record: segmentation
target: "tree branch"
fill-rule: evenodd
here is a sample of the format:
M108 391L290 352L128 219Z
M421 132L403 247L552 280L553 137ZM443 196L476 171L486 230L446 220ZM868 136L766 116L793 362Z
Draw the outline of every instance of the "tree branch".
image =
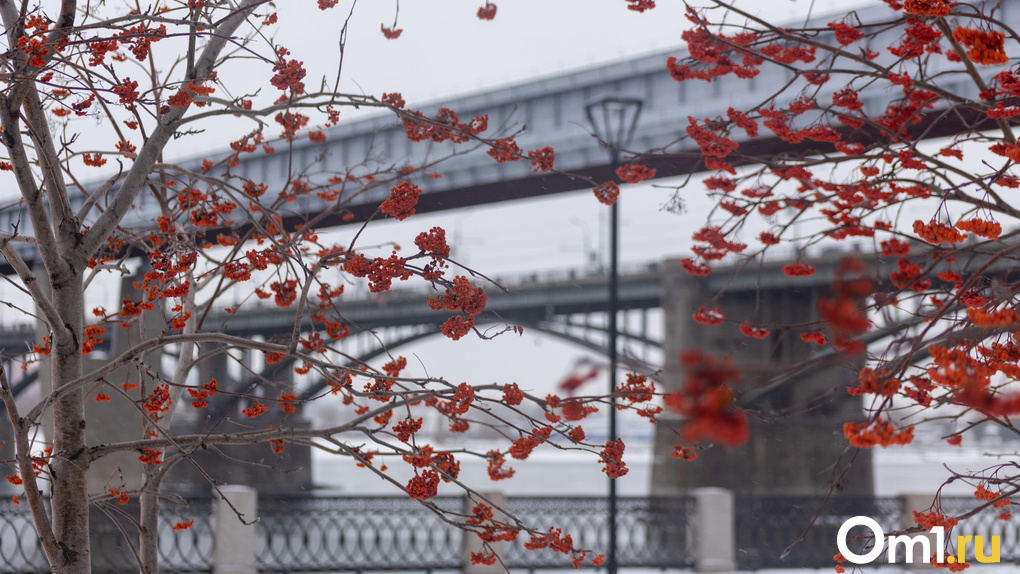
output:
M31 458L31 446L27 436L26 421L19 416L17 406L3 365L0 362L0 398L6 406L9 420L15 436L16 450L16 458L26 495L27 501L35 523L40 542L50 564L57 564L62 562L62 553L56 539L44 505L43 495L38 485Z
M148 180L148 175L160 157L165 146L175 132L178 124L190 107L171 107L169 112L163 116L151 136L142 146L134 163L124 179L110 206L92 227L78 256L78 262L85 263L100 249L132 206L139 193ZM266 0L244 0L236 10L218 23L195 66L195 85L201 85L213 70L217 59L232 35L243 22L251 11Z

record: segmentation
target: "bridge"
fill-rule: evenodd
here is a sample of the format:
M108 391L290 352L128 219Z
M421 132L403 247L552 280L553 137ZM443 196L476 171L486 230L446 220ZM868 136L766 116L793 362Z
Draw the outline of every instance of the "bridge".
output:
M485 316L478 318L480 324L505 323L539 331L598 353L604 353L606 348L607 276L603 273L588 274L566 272L547 276L531 275L508 279L501 290L490 285L484 287L489 296ZM367 362L407 344L432 336L440 336L439 325L449 317L448 313L431 311L425 298L438 295L430 289L395 288L382 296L352 289L341 305L344 317L351 328L351 335L337 345L345 354ZM658 264L626 272L620 282L622 356L629 360L631 368L647 369L648 364L661 364L661 341L654 336L661 329L650 323L649 311L660 307L661 275ZM234 314L214 310L206 319L203 330L265 340L277 335L289 335L294 325L294 309L278 307L270 302L255 299L246 303ZM0 329L0 347L10 356L26 353L38 342L34 324L5 324ZM32 369L14 385L15 394L20 394L34 382L37 373ZM314 396L326 383L320 381L303 391L303 398ZM109 337L95 349L104 355L112 352L113 341ZM303 332L311 332L314 327L307 314L302 321ZM292 359L273 367L272 372L291 364ZM218 305L219 310L232 304L228 301Z
M665 63L668 56L683 56L683 50L678 49L534 80L505 88L444 100L440 105L455 110L462 119L488 113L490 129L486 136L525 128L516 140L525 151L551 145L556 150L556 173L531 173L525 161L498 164L484 153L469 153L455 156L428 171L442 174L439 180L422 173L408 176L424 189L416 210L427 212L577 190L588 186L574 175L605 181L614 177L607 154L588 131L584 105L604 95L638 98L644 102L631 150L656 150L640 160L657 169L659 178L682 175L704 170L700 152L686 138L687 117L704 118L725 117L728 106L746 110L764 102L790 79L787 70L766 68L754 79L741 80L728 76L708 82L698 81L675 82L669 75ZM325 184L328 175L359 165L357 176L392 167L420 166L454 151L451 144L409 142L396 116L385 114L338 125L327 130L325 142L296 141L286 153L265 154L262 150L244 156L231 174L266 184L272 192L286 190L297 166L314 166L312 182ZM791 145L763 131L758 137L739 139L742 163L753 162L755 156L783 151L807 153L831 150L831 145L813 142ZM944 118L936 108L911 130L916 138L952 135L977 118L963 118L957 113ZM877 117L898 94L874 82L859 92L866 114ZM334 204L311 195L287 204L284 220L302 221ZM382 185L359 196L349 208L356 221L365 219L389 193ZM142 195L123 225L128 228L150 224L159 211L152 198ZM18 225L24 234L29 220L16 204L0 210L0 230L9 231ZM946 76L944 87L963 95L978 95L971 78L957 74ZM996 15L1010 26L1020 27L1020 6L1003 2ZM885 5L856 10L862 20L881 21L894 15ZM822 102L844 84L839 80L820 87L817 97ZM943 58L930 62L933 77L950 69ZM183 169L200 174L202 157L180 163ZM342 212L319 223L322 228L344 224ZM440 104L423 106L425 115L435 114ZM807 26L825 29L826 19L809 22ZM75 195L71 207L78 210L85 198ZM823 31L817 39L829 42L833 35ZM227 157L226 152L208 157L214 161ZM174 173L180 179L187 179L186 174ZM811 121L811 111L802 118Z
M477 282L489 296L484 314L477 319L482 329L491 324L520 325L600 354L606 352L607 342L608 275L603 271L560 270L556 272L496 278L497 286ZM352 334L338 345L346 354L368 362L403 345L440 334L439 327L450 314L429 309L425 298L439 296L431 287L411 288L398 285L382 295L369 293L362 285L353 285L341 299L341 310ZM663 308L669 275L666 263L653 263L637 267L624 267L619 278L619 334L624 367L648 372L663 363L662 329L652 311ZM205 320L202 330L264 340L292 333L296 311L250 297L232 314L221 309L240 303L240 294L238 300L222 299ZM780 271L786 260L762 262L753 261L719 267L711 276L693 279L700 294L725 292L727 297L756 299L760 293L791 289L791 280ZM8 357L29 353L38 336L34 323L6 323L0 327L0 347ZM822 290L831 283L839 257L829 255L817 263L816 275L796 280L796 289ZM16 395L28 387L36 378L33 370L15 385ZM112 342L109 337L95 348L100 353L112 353ZM315 328L307 313L302 319L302 332L312 332ZM876 272L885 275L894 262L882 259ZM321 390L321 384L303 391L309 397ZM135 279L131 277L122 280L122 289Z
M556 151L556 173L532 173L525 162L496 163L484 153L458 154L436 167L442 178L433 180L426 174L411 175L424 188L417 210L428 212L575 190L586 185L570 173L602 181L613 177L608 155L586 129L585 104L604 95L632 97L644 101L631 149L658 151L640 160L657 169L657 177L685 175L704 169L699 151L686 138L687 117L708 118L724 116L728 107L751 108L783 86L790 76L782 70L767 71L748 81L726 76L708 83L700 81L674 82L665 67L666 57L683 55L683 50L673 50L535 80L506 88L446 100L441 104L458 112L462 118L488 113L491 130L527 128L517 139L524 150L551 145ZM296 141L287 153L268 154L261 150L243 157L232 174L265 183L272 190L284 190L291 176L289 165L315 167L324 174L361 164L366 172L395 166L418 165L453 150L448 144L410 142L392 113L340 124L327 130L325 142ZM594 350L606 347L597 315L604 311L605 286L599 277L563 277L562 281L509 281L508 293L490 292L490 312L506 321L542 330ZM394 328L404 329L395 342L409 342L433 333L440 319L421 303L424 293L389 293L385 307L375 298L347 302L347 319L365 331ZM213 317L209 324L225 324L228 332L240 334L278 332L286 310L248 306L235 316ZM640 273L624 278L622 308L645 311L659 305L659 287L655 280ZM796 147L766 134L741 140L740 154L751 162L756 154L781 150L809 152L819 143L807 142ZM0 331L0 350L21 352L35 335L31 327L7 324ZM952 135L962 126L960 117L943 118L934 112L927 116L938 121L922 122L914 128L921 137ZM860 98L869 116L879 115L893 95L875 83L861 90ZM287 205L290 219L303 220L333 205L312 195ZM0 209L0 229L30 233L29 219L17 204ZM148 224L159 209L144 193L123 225L128 228ZM349 210L362 221L389 193L381 187L359 196ZM776 273L762 275L744 274L726 281L733 292L768 281L775 285L787 279ZM624 328L627 346L642 344L648 350L657 346L646 326ZM999 17L1008 24L1020 26L1020 7L1007 4L999 8ZM863 21L892 15L885 5L857 10ZM967 95L975 90L969 79L950 79L946 87ZM181 162L184 169L199 173L203 157ZM820 89L818 99L826 98L842 83L834 81ZM322 228L344 224L340 213L321 222ZM85 198L74 195L71 208L78 209ZM427 114L435 113L439 104L421 108ZM378 348L362 353L368 358L379 354ZM932 73L939 72L945 64L938 60ZM708 280L708 290L724 286ZM214 161L227 157L225 153L209 157ZM824 29L825 20L810 23Z
M808 253L807 258L817 266L814 276L791 279L780 270L789 260L752 260L717 268L709 277L690 277L676 260L624 271L620 283L620 354L624 368L648 373L662 367L661 386L666 391L682 388L684 374L677 357L683 349L702 348L731 356L745 375L738 389L747 400L741 404L763 414L780 413L797 405L820 404L814 414L776 426L753 423L752 442L738 450L714 449L700 457L698 466L654 469L652 493L669 494L695 486L719 483L741 495L820 494L826 492L825 474L798 459L801 453L813 452L812 460L825 466L838 459L845 445L831 429L860 416L860 404L838 390L856 380L854 364L831 351L803 343L797 335L776 328L763 340L751 340L739 332L739 322L731 321L714 328L692 322L691 313L711 301L730 317L766 325L808 325L818 320L815 301L828 290L844 252ZM525 275L500 281L504 291L488 286L489 302L478 324L518 324L602 354L607 349L607 275L564 272L551 276ZM431 311L426 302L433 290L397 288L380 296L351 288L337 302L351 330L350 336L331 345L348 357L374 364L387 353L400 354L400 346L434 336L449 314ZM200 380L218 379L223 390L262 393L268 383L295 384L299 402L322 394L327 382L310 376L294 379L293 358L268 365L260 352L218 353L212 344L201 353L207 357L197 366ZM248 299L236 313L210 312L202 329L265 340L292 334L296 311ZM0 332L3 348L28 350L38 335L31 325L6 325ZM212 404L201 420L182 414L181 424L203 424L202 420L234 420L237 401L228 395ZM33 388L39 371L10 368L16 394ZM111 339L99 346L93 357L100 361L126 349L116 339L129 331L114 329ZM861 456L853 468L857 493L870 491L871 467ZM897 260L857 253L870 261L875 278L888 277ZM656 452L669 452L676 437L671 431L657 436ZM783 385L766 385L773 373L791 374ZM180 478L182 484L205 485L205 478ZM304 316L301 333L311 333L316 327ZM154 366L174 359L171 354L153 361ZM216 306L234 306L229 299ZM776 467L785 469L777 481ZM287 478L288 489L297 478Z
M665 68L665 59L680 50L629 60L442 102L465 118L487 112L492 131L528 128L517 140L525 150L552 145L557 154L557 173L532 174L524 162L498 164L483 153L457 155L433 169L442 179L412 174L424 190L417 211L429 212L576 190L587 185L569 173L604 181L613 177L607 154L585 129L584 104L605 95L635 97L645 102L631 149L662 151L641 160L658 171L657 177L682 176L704 169L699 151L686 140L687 117L708 118L724 116L727 107L752 108L790 79L785 73L765 73L751 80L721 79L711 82L673 82ZM621 280L623 358L675 367L676 350L692 340L721 349L732 348L738 336L674 327L689 318L694 295L726 291L729 302L760 301L763 294L776 295L774 313L798 307L798 319L812 320L811 298L831 281L834 259L821 264L815 277L798 280L795 293L776 265L749 265L746 274L724 269L701 281L682 277L667 265L626 272ZM260 151L244 157L233 174L265 183L273 192L286 188L290 162L326 173L360 165L358 174L394 167L422 165L429 158L448 154L453 149L443 144L410 142L392 114L343 124L327 130L325 143L295 142L289 153L265 154ZM535 329L600 352L606 348L605 312L608 297L605 275L565 274L558 277L517 277L504 282L505 292L489 289L488 318ZM735 451L712 463L707 452L699 472L733 481L729 486L745 498L748 481L774 493L788 488L818 492L804 477L818 474L809 464L781 458L809 450L827 463L836 457L813 442L827 434L812 422L781 435L755 431L754 452ZM344 315L355 329L347 344L359 349L351 355L368 361L402 344L435 335L445 315L430 311L424 301L427 291L396 290L385 297L346 297ZM289 333L295 317L288 309L246 304L239 313L210 315L207 328L251 336L271 337L274 333ZM337 570L337 552L284 554L273 548L290 548L294 525L283 522L293 507L287 505L279 514L277 530L261 532L260 554L268 564L287 566L324 555L330 559L307 569ZM779 542L749 540L768 531L744 521L733 535L742 547L759 552L740 563L745 569L773 566ZM793 146L765 134L741 141L740 152L748 163L759 153L824 151L813 141ZM775 335L765 342L747 344L736 356L747 363L767 356L771 347L780 363L801 360L805 353ZM782 388L764 401L776 408L803 401L806 395L837 383L824 371L814 385L799 385L795 393ZM33 325L5 325L0 331L0 349L27 350L37 334ZM655 547L662 562L635 562L624 565L691 567L691 558L667 554L692 537L686 523L678 540ZM955 134L965 122L952 118L922 122L913 128L919 136L935 137ZM389 192L381 186L361 195L349 209L357 221L366 219ZM288 219L299 222L332 206L314 196L288 204ZM874 84L860 93L869 116L879 115L893 95ZM124 227L145 226L158 213L151 199L142 195ZM21 229L29 222L16 205L0 210L0 230ZM854 404L845 403L822 413L827 429L860 411ZM698 475L679 476L672 470L658 477L652 491L669 491L669 485L698 483ZM182 545L196 561L208 561L209 537ZM736 518L799 507L788 498L773 505L753 505L754 513L737 513ZM662 339L649 326L649 311L663 307L668 322ZM1006 3L999 16L1014 27L1020 25L1020 7ZM329 526L323 546L343 544L345 526ZM32 387L35 371L14 380L19 392ZM884 6L859 11L863 20L890 13ZM832 551L826 548L811 567L828 566ZM448 560L458 548L451 547L440 567L457 567L459 560ZM948 87L964 94L977 91L962 81ZM184 169L199 173L201 157L181 164ZM342 224L342 213L321 222L323 228ZM645 548L660 539L635 537L635 545ZM834 82L817 95L823 100L842 84ZM321 382L302 389L302 399L320 390ZM393 568L393 564L363 564L360 569ZM194 532L208 532L207 512ZM772 478L765 478L759 460L768 461ZM651 532L663 523L658 517L651 528L637 529L638 534ZM14 549L23 556L32 550L30 542ZM110 353L114 347L109 341L98 350ZM84 198L74 197L72 208L79 208ZM38 556L17 566L36 565ZM421 108L430 116L439 106ZM720 468L742 468L741 475ZM788 474L776 477L775 467Z

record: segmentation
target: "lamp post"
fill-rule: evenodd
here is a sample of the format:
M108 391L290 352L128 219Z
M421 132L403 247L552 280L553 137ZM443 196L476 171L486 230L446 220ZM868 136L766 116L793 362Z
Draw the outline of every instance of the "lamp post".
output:
M620 149L628 144L634 133L643 104L641 99L607 96L589 102L586 106L587 118L596 136L610 151L610 166L614 173L620 162ZM619 198L610 206L610 246L608 322L609 391L610 395L609 416L609 440L615 442L617 438L616 401L615 394L618 357L617 332L619 257ZM606 569L608 574L616 574L618 569L617 548L617 492L615 479L610 478L608 493L608 526L609 536Z

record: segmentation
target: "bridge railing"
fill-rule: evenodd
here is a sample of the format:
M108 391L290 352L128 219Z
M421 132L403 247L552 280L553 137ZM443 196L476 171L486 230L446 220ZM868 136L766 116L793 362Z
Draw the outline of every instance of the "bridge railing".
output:
M693 538L693 514L695 510L694 500L688 496L667 498L622 498L618 500L618 553L619 565L627 567L688 568L694 566ZM506 501L506 510L537 528L547 528L554 526L571 535L576 546L604 552L608 545L607 500L602 497L580 498L511 498ZM523 547L528 538L522 535L506 552L504 558L509 567L525 569L554 568L571 569L571 562L568 556L547 550L531 551Z
M213 527L212 498L188 500L186 505L172 509L167 508L162 511L159 526L159 560L161 573L195 573L212 572L214 536ZM45 574L50 570L26 504L16 504L9 498L0 503L0 574ZM91 528L92 570L94 574L116 574L137 572L137 566L120 529L111 520L94 521ZM175 530L173 525L194 520L189 529ZM125 520L117 520L129 533L135 528Z
M465 533L445 523L431 510L408 498L338 498L272 499L260 502L257 562L262 572L316 572L342 570L415 570L460 569L464 564ZM693 508L690 498L622 498L618 508L620 565L630 567L686 568L692 566L690 519ZM607 507L605 498L562 498L530 497L506 499L505 509L525 523L542 530L554 526L572 536L575 546L603 550L608 542ZM531 551L523 547L529 537L523 534L503 551L503 560L511 569L571 569L569 556L546 549ZM462 512L464 503L461 497L441 497L431 501L445 511Z
M988 555L991 551L989 544L995 536L1000 537L1001 562L1020 563L1020 530L1017 526L1017 516L1012 516L1004 520L999 515L1010 510L1013 506L1009 505L1003 508L990 507L975 515L962 521L954 530L951 540L955 541L957 535L969 535L980 536L985 541L984 548L984 554ZM968 511L973 508L975 503L974 499L954 498L942 498L942 512L951 515L958 515ZM976 560L974 544L970 544L966 550L967 561L972 563Z
M790 496L737 496L736 528L737 564L740 570L755 570L767 568L833 568L837 533L844 521L855 516L867 516L876 520L887 533L902 529L904 501L902 497L840 496L826 500L822 497ZM793 546L787 556L781 556L803 534L804 540ZM961 502L973 505L973 498Z
M322 572L340 570L409 570L458 569L461 565L461 548L464 532L446 524L433 512L415 500L404 497L331 497L327 498L292 498L260 499L259 504L260 521L256 534L256 562L262 572L284 573L293 572ZM430 501L446 512L462 512L462 497L440 497Z
M873 517L888 534L912 525L908 505L931 497L836 496L831 498L792 496L735 496L732 517L715 514L715 509L699 508L699 496L662 498L622 497L618 504L618 557L620 567L697 570L706 546L719 541L699 540L695 526L705 520L732 521L733 570L753 570L775 568L829 568L835 565L836 533L844 521L856 515ZM470 535L447 523L426 506L405 497L265 497L258 503L258 521L253 531L258 572L279 574L348 571L422 571L463 569ZM191 499L185 507L164 511L158 539L162 572L213 572L217 531L213 518L215 502L211 498ZM604 552L608 544L606 499L597 497L518 497L505 499L505 509L525 523L543 531L554 525L572 536L575 546ZM7 501L0 503L0 573L41 574L49 570L26 507ZM993 536L999 536L1001 562L1020 562L1020 527L1015 520L1000 520L1001 509L990 508L963 521L951 533L950 542L959 534L984 536L986 556ZM120 531L108 525L93 528L93 571L99 574L118 574L138 571ZM523 547L529 536L524 534L501 551L506 565L513 570L570 569L570 557L548 550L529 551ZM974 508L978 501L968 497L942 497L941 512L955 516ZM430 501L444 511L460 513L466 511L463 497L440 497ZM190 529L174 531L173 524L195 520ZM782 552L803 535L803 539L784 557ZM968 562L975 561L973 544L967 550ZM232 521L221 528L246 528ZM885 564L885 552L871 566Z
M428 508L414 500L402 497L263 497L259 503L255 561L261 573L461 569L464 565L465 532L448 524ZM693 566L691 515L695 508L690 498L623 498L618 502L620 566L634 567L687 568ZM212 499L190 499L188 507L164 512L160 526L159 551L162 572L213 572L216 540ZM604 551L608 541L606 500L602 498L531 498L507 498L505 509L525 523L544 530L554 525L573 537L575 546ZM0 574L41 574L49 571L26 505L15 505L9 499L0 504ZM128 546L112 523L93 529L93 571L99 574L136 573ZM523 547L529 537L523 534L502 552L507 566L514 569L571 569L570 557L547 549L530 551ZM440 497L430 501L445 512L464 512L463 497ZM173 524L195 520L190 529L173 531ZM239 523L225 527L243 528Z

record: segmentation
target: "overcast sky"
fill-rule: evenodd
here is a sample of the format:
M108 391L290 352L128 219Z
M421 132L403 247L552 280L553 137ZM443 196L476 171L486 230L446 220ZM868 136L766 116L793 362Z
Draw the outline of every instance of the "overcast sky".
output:
M684 46L679 35L689 25L684 16L685 4L678 0L660 0L656 8L641 14L626 9L625 0L499 0L497 16L493 21L479 21L475 13L485 0L401 0L398 25L405 31L397 41L384 39L378 26L393 24L395 0L375 0L358 2L351 22L341 89L379 95L383 91L401 91L409 102L415 103L507 84L636 55ZM322 75L335 70L336 50L330 45L349 8L349 0L325 13L317 11L312 0L288 0L286 9L280 8L281 23L287 10L308 14L308 26L283 25L276 38L285 45L305 46L309 38L321 38L323 58L305 62ZM810 9L816 15L847 9L865 2L825 0L737 0L736 5L752 13L768 15L772 22L802 18Z

